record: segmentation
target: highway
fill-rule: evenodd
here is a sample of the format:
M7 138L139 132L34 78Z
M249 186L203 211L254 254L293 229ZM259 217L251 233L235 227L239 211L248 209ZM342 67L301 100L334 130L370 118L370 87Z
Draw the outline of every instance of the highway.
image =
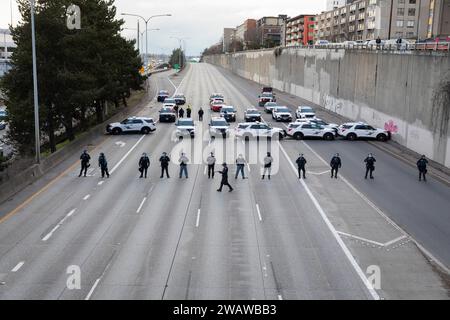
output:
M180 143L172 138L175 125L158 123L156 132L148 135L132 134L105 137L102 142L89 148L92 159L88 178L79 178L78 153L40 183L31 186L0 207L0 299L187 299L260 299L264 300L321 299L448 299L450 286L447 274L423 254L425 249L445 267L450 266L450 220L448 216L450 189L431 178L427 185L418 183L415 171L402 162L363 141L295 141L291 139L270 142L275 163L271 180L260 180L261 161L268 143L254 141L249 144L231 138L224 146L221 139L210 141L197 134L193 142L186 139ZM192 64L176 78L165 72L152 75L149 86L155 91L162 89L185 94L197 121L197 110L201 105L205 111L203 124L196 124L205 128L211 115L208 105L210 93L223 92L226 102L238 108L238 122L242 121L245 108L256 104L260 86L207 64ZM230 164L230 183L236 191L217 193L221 175L208 180L204 158L213 150L218 158L216 171L224 160ZM371 151L378 159L374 181L364 181L362 159ZM248 179L234 179L234 160L240 152L248 159L260 155L245 168ZM334 152L340 152L344 161L340 179L330 180L328 163ZM189 179L179 179L177 162L181 150L190 158ZM307 159L307 181L298 181L294 164L300 151ZM159 158L163 151L171 155L170 179L160 179ZM138 161L144 151L150 155L149 179L138 179ZM100 152L106 153L112 178L101 179L96 160ZM67 286L70 275L67 269L75 265L81 270L81 288ZM138 114L158 118L159 104L152 98ZM278 100L294 107L299 99L279 93ZM370 282L373 270L380 270L380 281ZM264 114L265 121L272 123L271 118Z

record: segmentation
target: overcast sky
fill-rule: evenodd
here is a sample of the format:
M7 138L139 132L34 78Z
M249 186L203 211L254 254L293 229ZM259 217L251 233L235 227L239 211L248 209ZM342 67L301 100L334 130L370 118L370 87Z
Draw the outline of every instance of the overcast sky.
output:
M325 0L211 0L115 0L118 16L122 12L139 14L146 17L158 14L171 13L172 17L155 18L149 21L149 28L158 28L162 30L149 32L149 52L162 53L167 53L178 46L178 40L169 38L173 36L190 38L185 42L188 55L197 55L205 48L215 43L220 39L224 27L234 27L240 24L247 18L257 19L263 16L285 14L292 16L305 13L319 13L325 9ZM13 21L15 25L20 18L15 0L0 0L0 28L6 28L10 22L10 1L13 6ZM125 27L136 28L137 24L136 18L130 17L123 17L126 22ZM136 32L132 30L124 30L123 35L128 38L136 38ZM141 30L144 31L144 26L141 22Z

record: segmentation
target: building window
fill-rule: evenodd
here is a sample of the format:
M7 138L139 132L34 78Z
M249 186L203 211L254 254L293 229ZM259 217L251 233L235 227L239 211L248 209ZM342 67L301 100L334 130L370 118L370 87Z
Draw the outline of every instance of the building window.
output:
M409 4L416 4L416 0L409 0Z
M404 16L405 10L404 8L397 8L397 16Z
M397 20L396 22L396 26L400 28L404 26L404 21L402 20Z
M409 8L408 11L408 16L415 16L416 13L416 9L414 8Z
M407 21L407 27L410 28L414 28L415 22L416 21Z
M398 4L405 4L405 0L398 0Z

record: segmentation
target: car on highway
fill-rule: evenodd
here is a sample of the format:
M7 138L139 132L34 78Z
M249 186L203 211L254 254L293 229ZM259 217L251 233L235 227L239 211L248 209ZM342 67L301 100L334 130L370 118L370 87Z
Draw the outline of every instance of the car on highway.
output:
M328 123L325 121L321 119L315 118L309 119L304 118L300 119L296 119L295 123L296 122L310 122L315 124L320 125L327 128L330 128L336 131L337 132L339 125L334 123Z
M233 106L229 106L223 105L220 111L220 116L224 118L227 122L235 122L236 120L236 114L237 112L235 107Z
M315 46L326 46L330 44L331 43L327 40L318 40L315 42Z
M275 96L271 93L265 92L267 93L264 93L259 96L259 100L258 104L260 107L264 107L267 102L276 102L276 100Z
M2 109L1 111L0 109L0 130L5 130L7 125L6 121L5 121L7 117L7 113L6 110Z
M176 127L176 137L181 138L186 136L190 136L192 138L196 137L195 136L195 124L193 119L191 118L181 118L175 123Z
M159 122L175 122L177 117L177 115L173 106L167 106L165 105L159 112Z
M276 108L275 106L272 112L272 117L275 121L279 122L280 121L285 121L285 122L289 121L289 122L293 120L293 116L288 107L284 106L277 106Z
M375 128L368 124L363 122L358 122L354 123L345 123L338 127L338 135L343 137L349 140L356 140L360 138L364 138L375 139L379 141L386 141L390 139L390 133L384 129Z
M156 130L156 126L153 119L148 117L131 117L126 119L121 122L113 123L107 125L106 130L108 133L116 135L128 132L138 132L144 134L148 134Z
M0 123L0 130L5 130L7 125L7 123L5 121L1 120Z
M267 93L269 93L274 94L273 89L272 87L263 87L261 91L262 94Z
M224 95L219 93L214 93L210 95L210 103L215 100L220 100L224 101Z
M173 97L173 100L174 98L176 104L179 105L184 105L186 103L186 99L185 95L181 94L178 94Z
M166 98L170 97L169 96L169 92L166 90L160 90L157 97L157 101L160 102L164 102Z
M229 124L224 117L212 117L209 124L209 131L210 135L212 138L221 137L225 138L229 136Z
M268 124L259 122L248 122L246 123L239 123L235 130L235 135L246 140L263 137L270 138L277 138L282 139L287 135L284 129L269 126Z
M254 108L249 108L245 111L244 116L244 118L246 122L261 122L262 120L262 115L260 111Z
M305 118L307 119L311 119L317 117L313 108L309 106L299 106L297 109L296 114L296 118L299 119Z
M168 104L172 105L176 105L176 100L172 98L166 98L164 101L164 105L170 105Z
M273 109L279 105L275 102L268 102L264 105L264 109L266 113L272 114Z
M221 100L214 100L210 103L210 107L211 111L216 112L220 112L222 107L226 104Z
M290 123L287 129L287 136L292 137L297 140L301 140L307 137L312 138L319 138L330 141L330 140L334 140L337 135L336 131L332 128L328 128L309 122L294 122Z

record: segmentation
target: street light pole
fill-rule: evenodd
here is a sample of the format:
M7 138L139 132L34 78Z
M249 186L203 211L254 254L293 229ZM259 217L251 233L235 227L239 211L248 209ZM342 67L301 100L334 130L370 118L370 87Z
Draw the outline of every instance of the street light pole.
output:
M33 71L33 77L34 99L34 107L35 129L35 143L36 163L39 164L40 162L40 138L39 119L39 115L38 92L37 70L36 57L36 48L35 31L35 27L34 12L35 14L34 1L36 0L30 0L31 25L32 39L32 49Z

